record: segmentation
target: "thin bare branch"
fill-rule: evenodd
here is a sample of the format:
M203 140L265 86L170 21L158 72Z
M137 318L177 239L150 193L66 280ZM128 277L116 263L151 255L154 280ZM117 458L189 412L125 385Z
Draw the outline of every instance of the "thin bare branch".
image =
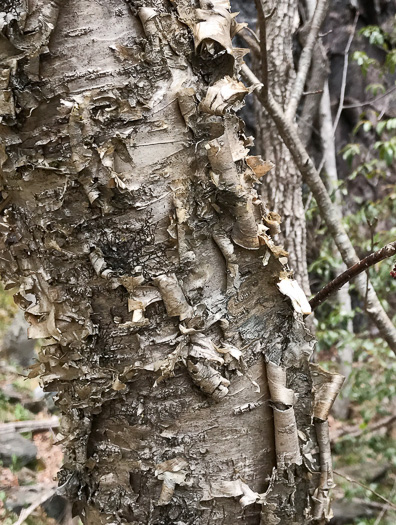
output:
M22 432L39 431L48 430L59 427L59 419L56 415L49 419L38 420L20 421L0 424L0 435L9 433L14 432Z
M386 245L381 249L369 255L339 275L318 292L310 301L310 304L313 310L321 304L337 291L345 284L350 281L359 274L366 270L370 267L379 262L396 254L396 241L395 241Z
M349 476L346 476L336 471L333 471L336 475L350 482L358 485L367 490L380 499L386 503L388 507L396 510L396 505L377 492L371 489L371 488L364 484L354 479Z
M389 509L390 507L388 503L382 510L381 512L374 523L374 525L380 525L382 520L386 513ZM393 497L395 493L396 489L396 480L395 478L393 485L390 495L390 497Z
M50 488L50 489L45 491L41 496L28 507L26 509L22 509L19 517L17 521L15 521L13 525L22 525L35 509L45 502L55 494L57 487L56 485Z
M357 438L363 435L369 434L381 428L391 426L396 420L396 413L385 417L368 425L365 428L361 428L361 425L355 425L351 426L345 425L340 429L330 433L331 443L337 443L345 437L352 438Z
M247 45L251 53L259 60L261 55L260 46L260 41L257 37L256 33L249 28L251 27L245 27L237 34Z
M260 50L260 42L256 35L254 31L252 31L249 27L245 27L238 35L242 38L249 47L250 51L258 58L260 58L261 51Z
M255 0L258 17L258 20L260 32L260 47L261 69L261 82L263 83L263 87L264 95L266 96L268 89L268 60L267 56L266 33L266 17L264 7L264 0Z
M302 93L302 96L306 96L311 95L321 94L323 93L323 89L320 89L312 91L307 91Z
M390 88L385 92L378 96L370 100L358 103L346 105L343 106L343 109L357 108L362 107L373 104L379 100L387 96L396 90L396 85Z
M257 44L258 46L260 43L260 41L256 33L248 26L246 26L243 30L243 31L247 31L252 37L253 39Z
M326 15L329 3L329 0L318 0L311 24L310 31L307 38L306 44L301 54L296 78L286 114L287 119L291 121L294 120L297 110L298 105L301 99L309 70L311 65L312 57L314 48L317 42L319 32Z
M383 510L384 508L388 508L386 504L368 500L366 500L359 498L352 498L351 502L358 503L364 507L370 508L374 510ZM393 512L396 512L396 509L389 509Z
M347 75L348 71L349 59L349 53L352 42L355 34L357 22L359 17L359 13L357 10L353 24L351 33L348 39L346 47L344 51L344 62L342 76L340 95L339 103L335 119L333 125L332 133L334 137L340 118L342 112L345 108L344 104L345 96ZM323 154L321 161L317 168L318 174L320 175L324 166L325 162L325 154Z
M320 177L299 136L296 126L286 118L281 108L274 99L271 93L264 94L263 89L256 89L255 94L276 124L278 132L291 154L305 182L310 188L319 208L322 217L339 250L343 260L347 266L352 266L360 261L346 232L324 184ZM396 329L383 308L371 284L365 274L359 274L356 278L356 287L361 297L365 298L367 293L367 306L366 310L371 320L377 327L381 335L396 354ZM260 82L257 78L245 64L240 72L251 86Z
M343 70L341 87L339 104L336 116L334 121L333 128L333 136L336 130L337 129L341 114L344 108L344 103L346 87L347 75L348 71L349 55L350 48L354 37L359 16L359 12L356 11L351 33L348 39L346 47L344 53L344 63Z

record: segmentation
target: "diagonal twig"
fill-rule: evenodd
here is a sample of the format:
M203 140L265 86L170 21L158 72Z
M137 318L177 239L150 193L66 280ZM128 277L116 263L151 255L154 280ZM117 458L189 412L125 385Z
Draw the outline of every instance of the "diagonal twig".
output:
M389 509L390 507L388 503L382 510L381 512L374 523L374 525L380 525L381 522L386 513ZM393 485L390 495L390 497L393 497L394 493L395 495L396 487L396 480L395 478Z
M363 102L345 105L344 104L343 109L357 108L362 107L373 104L379 100L387 96L396 90L396 85L390 88L385 92L378 96L372 99Z
M356 30L356 28L359 16L359 12L357 10L352 27L352 30L348 39L344 52L344 61L342 75L339 104L333 125L332 133L334 138L336 130L338 126L342 111L345 107L344 106L345 95L349 61L349 53ZM317 169L317 170L320 175L325 163L325 155L323 155L322 159Z
M342 76L342 80L339 105L336 116L334 121L333 128L333 136L338 126L338 125L344 106L347 76L348 71L349 55L350 48L354 37L359 16L359 11L356 11L351 33L348 39L346 47L344 53L344 63Z
M258 18L259 27L260 31L260 41L259 43L260 47L261 69L261 80L263 84L263 89L266 95L268 91L268 63L267 52L266 39L267 41L266 32L266 17L264 7L264 0L255 0Z
M367 490L377 497L382 500L386 503L388 507L396 510L396 505L383 496L366 485L348 476L346 476L334 470L333 472L338 476L350 482L358 485Z
M369 255L339 275L318 292L309 302L313 310L341 288L345 284L351 280L359 274L375 264L383 260L396 254L396 241L395 241L386 245L381 249Z
M345 438L358 438L364 435L370 434L384 427L388 427L393 424L396 419L396 412L391 415L383 418L367 425L367 427L363 428L359 425L355 425L351 427L343 425L341 429L335 431L331 431L330 434L331 444L339 443L339 441Z
M57 489L56 485L43 493L40 497L27 508L22 510L19 517L17 521L15 521L13 525L22 525L25 521L32 513L35 509L45 502L54 495Z
M0 424L0 435L15 432L26 432L35 431L48 430L59 427L60 422L58 416L53 416L52 418L40 420L20 421Z

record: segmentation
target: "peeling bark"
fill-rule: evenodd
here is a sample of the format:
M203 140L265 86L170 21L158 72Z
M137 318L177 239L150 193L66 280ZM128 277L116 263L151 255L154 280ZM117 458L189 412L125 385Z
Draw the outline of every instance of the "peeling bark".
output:
M57 391L57 402L62 412L61 438L65 449L65 461L59 476L62 493L68 495L85 524L123 523L146 524L310 523L325 516L315 505L319 498L324 509L329 494L322 489L323 465L328 465L328 453L313 423L314 398L309 360L314 342L303 327L301 289L293 306L277 286L288 277L286 252L271 239L281 220L259 197L256 185L272 165L248 154L250 144L235 113L245 93L237 78L245 50L232 48L231 38L240 28L226 1L201 1L199 8L188 0L131 2L76 0L28 3L8 1L3 15L1 68L5 103L2 107L0 162L3 198L7 199L0 222L2 250L0 272L8 287L20 287L15 297L31 325L29 335L43 340L38 363L31 368L30 376L39 376L48 390Z

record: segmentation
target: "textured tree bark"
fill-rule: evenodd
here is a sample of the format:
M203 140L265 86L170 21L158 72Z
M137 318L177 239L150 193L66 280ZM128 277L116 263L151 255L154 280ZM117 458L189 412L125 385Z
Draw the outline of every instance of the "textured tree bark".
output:
M62 417L61 434L65 449L65 463L59 477L62 492L69 496L85 524L241 524L321 523L329 516L328 493L333 484L327 422L328 413L343 379L308 363L314 342L304 329L302 314L307 312L306 299L288 272L284 251L270 238L280 225L257 195L256 184L270 167L258 157L249 156L242 123L234 114L248 90L236 79L244 52L231 46L231 38L239 28L225 1L201 1L199 8L189 0L161 1L81 0L37 1L27 6L23 0L6 2L1 40L1 166L3 201L1 223L1 274L8 287L20 287L15 296L30 323L29 336L43 340L39 361L29 375L39 375L49 390L57 390Z
M279 235L280 242L284 245L290 256L290 263L295 272L296 278L304 290L306 294L310 294L306 257L306 234L305 215L302 200L302 183L301 176L288 149L283 142L279 135L275 124L260 104L256 102L257 130L256 146L259 153L275 163L275 168L263 179L262 194L263 198L271 208L282 215L281 231ZM268 15L273 14L266 21L266 35L268 54L268 86L275 99L285 112L290 100L296 76L292 53L292 38L297 29L299 21L297 0L281 0L274 2L268 2L266 9ZM255 69L259 69L260 65L256 64ZM256 75L261 78L260 74Z
M301 104L301 111L297 118L300 137L305 147L310 143L319 110L321 103L324 86L329 74L329 66L327 58L326 51L320 38L318 38L314 47L310 68L306 83L306 90L309 94L302 99ZM310 30L310 22L314 14L316 5L316 0L308 0L306 3L306 21L299 33L299 38L301 45L305 46L307 42L307 36ZM300 3L300 9L302 9L301 2Z

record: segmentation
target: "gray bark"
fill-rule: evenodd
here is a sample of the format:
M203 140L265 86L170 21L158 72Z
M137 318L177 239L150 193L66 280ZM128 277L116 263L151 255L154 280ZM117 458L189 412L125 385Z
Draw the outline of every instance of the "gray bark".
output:
M301 109L297 118L300 137L304 145L307 146L311 139L318 114L325 82L327 80L329 72L329 66L325 49L320 38L317 38L313 51L309 73L306 80L306 89L307 95L302 97L301 104ZM307 46L307 37L311 31L311 26L310 22L313 16L316 5L316 0L308 0L306 8L306 14L307 20L303 27L299 30L299 39L302 46Z
M302 183L301 176L288 149L280 137L275 124L261 105L257 103L256 111L257 119L257 132L256 145L258 152L268 159L274 162L275 168L263 180L262 192L263 198L268 203L269 207L282 215L281 231L279 235L279 239L289 253L291 266L295 272L296 278L308 296L310 292L306 258L306 234L305 215L302 200ZM296 77L292 53L292 37L298 26L298 2L294 0L283 0L265 3L268 16L275 9L266 23L268 58L268 86L275 99L284 111L288 107ZM259 69L261 64L256 64L255 69Z
M5 203L1 220L1 274L8 287L20 286L15 296L30 324L29 337L43 339L38 363L29 375L39 375L49 391L56 390L62 415L62 436L66 458L60 475L61 493L69 496L85 524L124 523L143 524L320 523L329 515L328 496L333 483L326 418L343 379L308 363L313 344L301 321L307 302L284 266L284 253L270 238L278 223L258 197L254 184L269 168L260 158L248 156L247 143L235 111L248 90L236 80L242 52L231 47L231 37L238 27L223 1L201 2L199 10L188 0L141 2L70 0L6 5L2 38L2 145L0 162Z

